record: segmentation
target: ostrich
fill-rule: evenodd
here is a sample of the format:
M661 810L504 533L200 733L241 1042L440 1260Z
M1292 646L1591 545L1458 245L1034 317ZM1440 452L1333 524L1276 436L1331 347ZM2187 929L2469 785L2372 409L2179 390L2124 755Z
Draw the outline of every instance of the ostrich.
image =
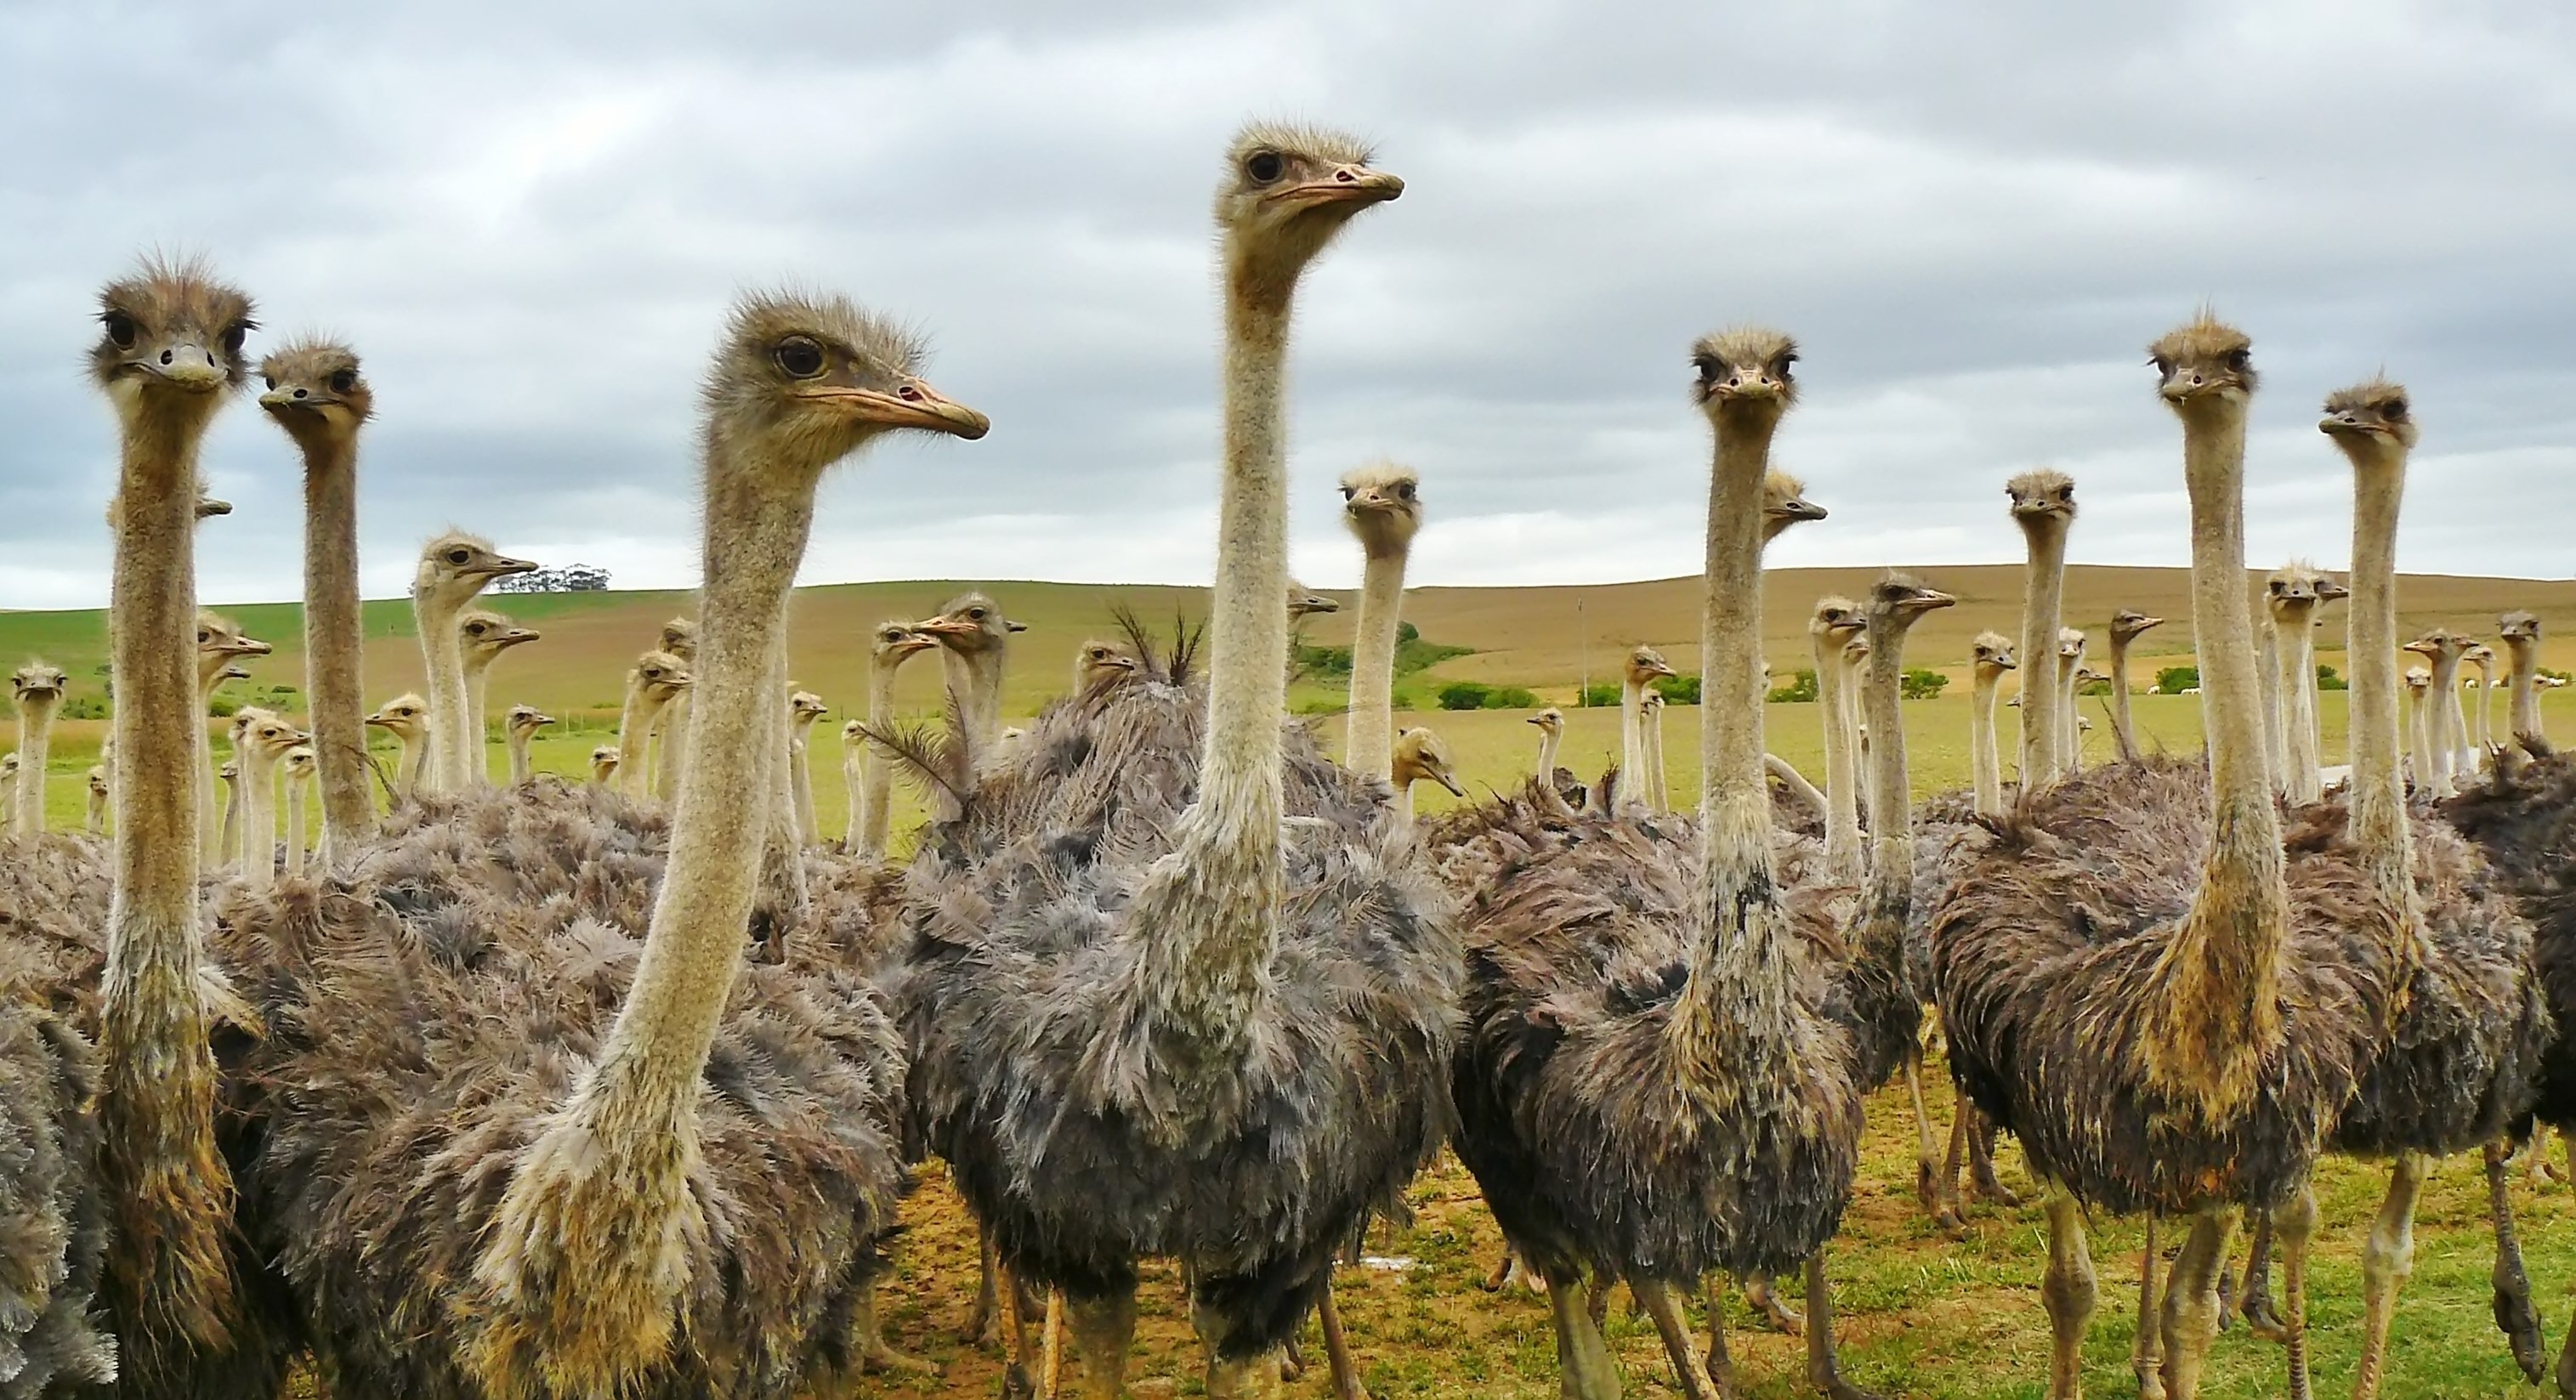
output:
M242 802L242 821L238 868L251 891L265 890L274 884L276 861L276 815L274 807L279 766L289 751L310 741L311 736L264 709L246 709L239 713L250 718L236 733Z
M1410 835L1379 819L1384 789L1326 763L1282 717L1288 644L1283 376L1291 295L1302 268L1353 214L1402 190L1349 139L1312 129L1256 125L1237 138L1217 200L1226 312L1224 470L1207 702L1170 683L1124 683L1041 715L1001 788L977 796L1001 812L1045 794L1049 814L975 864L920 865L905 1019L913 1035L915 1109L1014 1276L1061 1292L1086 1366L1086 1395L1117 1396L1134 1323L1135 1260L1150 1253L1176 1256L1186 1269L1212 1397L1269 1391L1277 1352L1325 1290L1332 1261L1368 1212L1390 1210L1436 1144L1446 1113L1438 1077L1451 1043L1457 956L1442 898L1415 862Z
M35 660L13 672L12 689L19 717L18 754L20 758L14 829L19 835L32 835L46 830L46 788L51 725L69 682L63 669Z
M2494 666L2496 659L2493 649L2482 643L2473 643L2464 654L2464 660L2478 670L2476 680L2463 682L2463 687L2475 695L2476 713L2470 740L2473 752L2482 757L2491 755L2497 746L2491 720L2491 698L2495 687Z
M390 786L396 798L423 796L423 784L430 755L431 744L427 702L418 693L406 693L390 701L364 717L365 725L385 729L395 740L399 749L397 776Z
M234 851L227 845L219 844L219 829L215 820L215 786L212 777L211 744L202 720L214 695L227 679L247 679L249 673L238 664L242 658L272 654L271 644L248 636L227 619L211 613L198 613L195 623L194 655L197 671L197 713L200 718L192 737L196 778L196 799L201 840L201 868L214 869L229 861Z
M505 729L509 758L511 784L515 787L531 782L534 773L529 746L539 730L555 723L555 719L533 706L518 703L510 708L505 718Z
M2082 724L2077 702L2088 641L2087 634L2078 629L2061 628L2057 638L2055 683L2058 691L2057 716L2063 730L2060 742L2062 762L2069 773L2082 771Z
M599 745L594 748L590 756L590 767L592 784L604 788L612 783L621 761L617 745Z
M2328 1144L2336 1151L2393 1158L2388 1196L2363 1248L2364 1338L2354 1393L2365 1398L2378 1392L2397 1292L2411 1267L2411 1222L2429 1157L2483 1147L2498 1243L2495 1314L2532 1382L2543 1377L2539 1324L2509 1214L2505 1133L2531 1107L2541 1054L2554 1033L2532 957L2531 932L2482 856L2442 822L2411 823L2399 767L2396 663L2396 538L2406 463L2419 431L2401 386L2374 380L2329 397L2321 427L2352 461L2356 491L2350 623L2352 774L2345 799L2308 815L2325 825L2341 820L2350 854L2382 903L2402 913L2410 950L2395 1037L2336 1121ZM2249 1267L2247 1314L2261 1318L2260 1273ZM2305 1230L2315 1211L2305 1191L2287 1209ZM2291 567L2291 594L2315 571ZM2293 749L2300 743L2296 710L2288 727Z
M950 599L935 616L912 624L913 629L940 645L947 693L957 715L961 772L970 783L999 742L1001 692L1009 635L1026 631L1026 624L1007 618L993 599L977 590Z
M292 748L283 756L280 769L285 787L285 806L287 829L286 868L288 875L301 877L307 870L308 851L307 790L312 784L317 768L317 752L310 743Z
M1844 646L1858 637L1865 623L1857 606L1848 598L1831 594L1818 600L1809 618L1808 629L1819 688L1817 709L1823 728L1827 814L1824 869L1827 878L1839 884L1857 884L1863 873L1864 856L1858 811L1857 736L1853 729L1853 711L1843 698L1849 675L1843 661Z
M2134 759L2139 753L2132 719L2128 662L2130 650L2137 637L2163 623L2165 619L2124 607L2114 615L2109 624L2112 716L2118 755L2124 759Z
M452 530L429 541L422 550L412 589L416 626L422 647L428 688L430 743L421 790L432 795L454 795L482 785L485 771L483 734L470 730L473 714L465 664L461 616L472 599L494 579L533 571L538 565L498 554L486 539Z
M1140 659L1132 650L1117 642L1095 639L1084 642L1077 650L1073 676L1073 694L1080 695L1094 688L1117 684L1133 676L1139 667Z
M2460 724L2457 706L2457 671L2470 639L2452 630L2436 626L2406 644L2406 649L2426 657L2430 666L2421 703L2423 711L2421 739L2425 761L2424 776L2430 794L2436 801L2456 794L2462 773L2455 733Z
M1981 817L2002 815L2004 804L1995 716L1997 690L2003 674L2016 669L2017 663L2010 639L1993 631L1982 631L1972 641L1972 723L1971 730L1972 770L1975 810ZM2115 673L2120 665L2119 630L2114 621Z
M306 337L264 358L262 407L296 444L304 463L304 624L308 706L322 798L325 853L344 851L375 830L376 816L369 789L362 678L363 625L358 578L357 451L359 433L372 414L372 395L355 352L342 343Z
M2076 512L2072 479L2052 470L2040 469L2018 475L2005 484L2014 520L2025 535L2027 550L2023 628L2018 654L2038 659L2056 656L2063 596L2066 538ZM2066 766L2062 751L2065 736L2058 710L2059 691L2046 682L2044 667L2036 684L2028 671L2021 690L2018 780L2023 792L2037 792L2055 779Z
M651 762L651 793L666 804L677 804L691 698L685 687L671 694L649 729L656 746ZM663 624L656 648L677 659L682 667L694 667L697 659L697 623L688 617L674 617Z
M2535 740L2544 738L2536 685L2541 635L2541 621L2529 611L2516 610L2499 615L2499 636L2508 653L2510 665L2509 683L2511 688L2508 719L2513 736Z
M1793 344L1773 331L1742 330L1709 337L1694 347L1695 396L1714 433L1703 616L1702 813L1697 824L1590 819L1500 869L1468 909L1468 1035L1455 1069L1459 1149L1515 1249L1547 1279L1567 1395L1617 1395L1616 1371L1585 1300L1594 1266L1626 1278L1663 1337L1687 1394L1705 1394L1676 1291L1707 1275L1766 1274L1805 1265L1810 1376L1832 1395L1856 1395L1834 1365L1823 1253L1848 1197L1861 1126L1860 1058L1848 998L1852 965L1809 941L1826 917L1821 903L1785 901L1773 877L1773 836L1759 728L1761 495L1770 437L1792 397ZM1726 1376L1723 1334L1712 1336L1711 1374ZM1832 1009L1812 998L1820 984L1833 986Z
M411 836L373 850L342 898L315 899L296 884L228 910L226 936L236 948L285 948L263 993L271 1035L249 1051L246 1079L298 1087L264 1102L255 1227L309 1318L316 1368L336 1393L471 1396L839 1393L869 1328L866 1299L904 1179L899 1141L900 1045L871 992L835 970L741 965L783 754L785 602L811 528L816 488L829 465L895 428L982 436L983 418L936 395L914 375L911 339L838 298L757 293L737 303L702 393L704 633L682 793L661 861L642 845L644 815L609 793L472 793L435 805Z
M875 743L866 743L856 751L857 774L851 804L847 845L864 860L882 861L889 834L893 775L891 756ZM894 689L900 667L906 660L938 644L936 638L915 632L907 621L889 620L878 625L871 646L865 732L884 732L894 721Z
M241 794L240 790L241 764L238 755L242 725L238 713L231 731L235 739L236 757L226 759L216 768L216 776L224 791L218 846L225 854L210 868L218 872L236 869L239 847Z
M87 802L83 829L90 835L100 835L105 833L111 793L108 769L103 765L93 765L85 775Z
M690 686L691 674L688 665L675 654L657 648L642 653L628 673L620 720L617 771L622 775L627 795L640 801L653 795L645 749L655 721L663 715L673 700Z
M1345 763L1366 777L1388 778L1392 770L1392 690L1405 571L1411 542L1420 528L1422 507L1417 473L1391 462L1380 461L1357 468L1340 478L1344 523L1364 549L1364 575L1355 628Z
M22 766L16 752L0 756L0 833L14 832L18 777Z
M2323 573L2305 560L2294 560L2266 577L2265 598L2278 672L2275 688L2283 710L2279 720L2284 763L2278 778L2286 800L2296 807L2315 803L2322 798L2321 758L2311 682L2315 676L2313 645L2315 614L2322 601Z
M1647 765L1643 698L1655 680L1677 674L1656 649L1641 644L1631 650L1622 668L1621 705L1622 755L1619 784L1638 788L1637 801L1641 802Z
M1667 775L1664 756L1662 727L1666 701L1661 690L1649 689L1641 700L1641 723L1643 731L1645 770L1638 775L1641 781L1641 793L1650 811L1660 815L1669 811Z
M2192 525L2193 613L2209 734L2208 766L2162 759L2110 764L2030 795L1945 892L1931 924L1934 985L1958 1079L1980 1108L2016 1134L2049 1192L2050 1257L2043 1286L2054 1334L2050 1395L2080 1394L2080 1345L2095 1293L2082 1222L2084 1209L2195 1216L2161 1307L2161 1347L2140 1346L2141 1379L2179 1400L2194 1396L2219 1317L2218 1286L2239 1207L2271 1210L2300 1197L2326 1128L2385 1046L2403 970L2403 910L2382 899L2347 853L2331 850L2287 861L2268 768L2243 567L2242 463L2246 410L2255 381L2248 339L2205 315L2152 346L2162 397L2181 422ZM2304 1228L2282 1219L2293 1394L2304 1394Z
M821 839L816 817L810 759L809 739L812 728L829 710L820 697L804 690L793 690L788 698L790 729L788 751L789 777L792 784L799 839L807 844L818 844Z
M488 678L491 667L507 649L540 640L542 635L537 629L521 627L500 613L476 608L464 613L457 619L467 691L468 718L464 729L473 751L468 766L470 780L478 785L488 781L487 765L482 757L486 747Z
M1413 784L1424 781L1435 782L1459 798L1467 795L1457 778L1446 746L1431 729L1423 727L1409 727L1398 732L1393 746L1390 782L1395 794L1396 812L1401 823L1408 826L1414 821Z
M1540 730L1540 747L1534 771L1533 790L1552 815L1570 819L1583 804L1584 797L1568 793L1567 786L1574 781L1571 774L1557 765L1556 758L1563 739L1565 720L1560 708L1549 706L1529 717L1526 722Z
M2407 668L2401 680L2408 692L2407 740L2410 774L2415 785L2430 794L2433 787L2437 759L2432 750L2429 705L2431 673L2426 667L2416 666ZM2410 644L2404 649L2415 652L2415 645Z

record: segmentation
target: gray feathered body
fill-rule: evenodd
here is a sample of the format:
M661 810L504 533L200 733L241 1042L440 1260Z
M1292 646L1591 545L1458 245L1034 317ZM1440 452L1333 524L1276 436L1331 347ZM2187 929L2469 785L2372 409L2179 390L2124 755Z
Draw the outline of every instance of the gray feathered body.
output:
M236 894L221 907L220 944L267 1021L268 1036L233 1056L231 1084L246 1230L293 1290L325 1388L335 1395L482 1396L459 1362L477 1332L472 1270L519 1153L563 1101L605 1038L633 974L668 845L663 822L604 792L544 780L518 789L402 807L338 880L287 880L267 895ZM693 1240L673 1352L635 1393L790 1397L854 1370L852 1312L878 1272L907 1178L897 1146L904 1062L893 1024L866 982L825 962L795 967L754 964L741 972L705 1072L698 1107L702 1160L693 1186L710 1228Z
M2502 765L2482 784L2437 805L2438 814L2488 859L2532 928L2531 963L2541 996L2552 1015L2552 1031L2544 1042L2534 1088L2534 1112L2543 1122L2576 1131L2576 1033L2576 883L2568 873L2576 868L2576 759L2526 738L2521 741L2534 754L2528 762Z
M1467 952L1466 1039L1454 1066L1459 1150L1512 1243L1553 1278L1603 1264L1627 1276L1686 1282L1712 1270L1781 1272L1794 1269L1835 1233L1850 1193L1862 1124L1862 1080L1885 1029L1837 931L1849 890L1813 885L1781 896L1792 931L1796 1041L1780 1056L1799 1076L1792 1084L1707 1081L1687 1069L1678 1013L1693 961L1691 900L1700 860L1696 820L1686 816L1559 819L1510 796L1452 816L1433 837L1483 852L1473 862L1487 872L1461 918Z
M1174 826L1195 798L1205 701L1193 688L1145 676L1070 699L1037 719L1007 763L984 776L961 817L934 830L912 870L913 909L902 1000L919 1122L1007 1261L1030 1279L1091 1298L1130 1289L1139 1257L1174 1256L1189 1269L1200 1304L1223 1318L1220 1349L1239 1358L1284 1342L1322 1292L1333 1256L1371 1213L1402 1214L1402 1192L1445 1136L1450 1119L1445 1076L1455 1037L1458 959L1450 905L1391 816L1388 789L1326 762L1303 727L1290 725L1284 774L1286 878L1274 954L1238 1050L1222 1065L1176 1063L1138 976L1138 944L1121 916L1147 866L1171 849Z
M2152 757L2089 768L2033 797L1971 838L1965 871L1936 903L1930 926L1932 981L1958 1080L1982 1110L2020 1139L2037 1175L2063 1183L2083 1201L2114 1213L2185 1213L2215 1202L2273 1208L2305 1182L2313 1160L2387 1046L2404 974L2394 954L2396 921L2339 839L2294 850L2287 868L2289 923L2277 970L2283 1037L2260 1068L2251 1100L2224 1122L2206 1122L2198 1106L2162 1091L2151 1076L2145 1026L2168 991L2159 962L2196 892L2209 839L2208 775L2198 760Z

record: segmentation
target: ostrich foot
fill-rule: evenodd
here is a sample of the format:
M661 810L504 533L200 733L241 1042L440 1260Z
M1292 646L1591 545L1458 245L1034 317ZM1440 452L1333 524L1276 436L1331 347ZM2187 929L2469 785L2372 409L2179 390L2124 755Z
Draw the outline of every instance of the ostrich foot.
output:
M1972 1140L1974 1107L1963 1096L1955 1103L1949 1141L1937 1185L1940 1203L1935 1213L1935 1223L1955 1234L1962 1233L1965 1212L1960 1180L1966 1165ZM1960 1222L1961 1228L1954 1229L1948 1222Z
M1284 1343L1280 1353L1279 1369L1283 1383L1292 1383L1302 1378L1307 1364L1303 1349L1302 1336L1292 1335Z
M939 1367L929 1360L899 1351L885 1340L878 1315L876 1287L872 1284L865 1288L857 1305L852 1323L854 1360L860 1373L905 1374L923 1376L939 1374Z
M2160 1282L2161 1259L2158 1216L2148 1214L2141 1254L2137 1324L2133 1342L2132 1369L2137 1379L2140 1400L2163 1400Z
M1979 1199L2006 1209L2016 1209L2025 1204L2021 1197L1999 1180L1995 1162L1997 1130L1992 1121L1970 1106L1975 1119L1969 1140L1971 1179L1975 1194Z
M1280 1391L1278 1356L1273 1352L1266 1352L1248 1360L1232 1361L1211 1357L1206 1366L1205 1393L1210 1400L1272 1400ZM1106 1392L1107 1396L1113 1397L1119 1392Z
M1778 1296L1772 1277L1766 1274L1757 1274L1746 1277L1744 1291L1747 1300L1774 1330L1791 1335L1802 1335L1806 1328L1806 1317L1788 1305Z
M2425 1162L2418 1154L2401 1154L2392 1165L2388 1194L2364 1244L2362 1259L2364 1291L2363 1346L2355 1371L2354 1400L2368 1400L2377 1394L2383 1377L2386 1345L2398 1294L2412 1266L2412 1221L2422 1186Z
M1621 1390L1616 1368L1600 1328L1593 1323L1585 1295L1586 1285L1578 1273L1549 1280L1549 1300L1558 1339L1561 1400L1619 1400Z
M1706 1310L1709 1324L1709 1340L1705 1360L1705 1370L1720 1400L1732 1400L1736 1393L1734 1372L1726 1341L1724 1318L1724 1303L1727 1281L1723 1273L1713 1273L1705 1279Z
M1350 1347L1333 1291L1328 1284L1319 1301L1319 1318L1335 1400L1371 1400Z
M2255 1336L2277 1343L2287 1341L2286 1328L2272 1298L2270 1283L2270 1263L2273 1239L2273 1222L2266 1216L2257 1218L2253 1227L2238 1310Z
M1507 1246L1503 1256L1489 1275L1479 1286L1488 1293L1502 1291L1517 1281L1535 1295L1546 1292L1546 1282L1540 1274L1527 1268L1517 1250Z
M997 1250L988 1233L979 1229L979 1280L977 1294L963 1329L964 1335L970 1345L990 1350L1002 1343L999 1306L999 1266Z
M2089 1254L2079 1205L2062 1190L2051 1189L2046 1205L2049 1234L2049 1257L2043 1276L2042 1294L2053 1333L2048 1397L2052 1400L2082 1400L2081 1352L2085 1331L2097 1298L2097 1282Z
M1806 1262L1806 1298L1808 1374L1811 1383L1832 1400L1882 1400L1878 1396L1851 1383L1841 1374L1833 1327L1833 1308L1824 1251L1821 1247Z
M1678 1387L1687 1400L1712 1400L1703 1379L1700 1358L1695 1354L1688 1321L1678 1296L1667 1282L1659 1279L1631 1277L1628 1283L1639 1304L1652 1321L1674 1367Z
M2512 1213L2506 1148L2502 1142L2489 1142L2484 1149L2485 1167L2490 1199L2490 1211L2496 1238L2496 1257L2491 1275L2494 1319L2507 1338L2512 1355L2528 1379L2536 1387L2548 1377L2543 1325L2533 1298Z

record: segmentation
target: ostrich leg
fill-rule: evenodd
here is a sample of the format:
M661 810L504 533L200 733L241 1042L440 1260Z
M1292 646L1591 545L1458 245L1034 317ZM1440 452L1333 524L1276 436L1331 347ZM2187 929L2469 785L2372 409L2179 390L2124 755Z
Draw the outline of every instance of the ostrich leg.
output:
M1319 1300L1318 1311L1335 1400L1370 1400L1346 1335L1332 1288L1327 1284Z
M1968 1107L1971 1125L1967 1140L1970 1156L1971 1179L1979 1198L2004 1209L2017 1209L2024 1203L2019 1195L2001 1183L1996 1171L1995 1160L1997 1129L1993 1121L1971 1103Z
M2163 1400L2161 1326L2159 1217L2151 1211L2147 1217L2141 1254L2138 1314L2131 1365L2138 1382L2140 1400Z
M1805 1262L1808 1370L1810 1382L1832 1400L1880 1400L1875 1395L1852 1384L1841 1375L1833 1329L1833 1309L1824 1248L1820 1246Z
M1792 1335L1802 1335L1806 1324L1803 1315L1790 1307L1778 1296L1773 1278L1767 1274L1753 1274L1744 1280L1744 1291L1747 1299L1775 1330Z
M2273 1223L2268 1216L2258 1216L2251 1229L2249 1251L2241 1294L2240 1310L2249 1328L2256 1336L2275 1342L2286 1341L2285 1327L2273 1302L2270 1286L2270 1263L2273 1239Z
M2511 1204L2509 1149L2503 1140L2487 1142L2483 1149L2491 1216L2496 1237L2496 1259L2492 1270L2493 1312L2497 1325L2507 1336L2512 1354L2528 1379L2536 1387L2547 1378L2543 1330L2524 1265Z
M1066 1299L1063 1309L1083 1361L1083 1396L1088 1400L1118 1400L1124 1393L1123 1379L1137 1321L1133 1288L1105 1298L1090 1300ZM1005 1329L1018 1330L1016 1299L1005 1306Z
M1705 1359L1705 1371L1720 1396L1730 1400L1735 1394L1733 1369L1725 1338L1724 1311L1727 1282L1724 1273L1712 1273L1706 1280L1705 1285L1709 1330L1709 1344Z
M1943 1158L1924 1099L1921 1074L1923 1053L1919 1042L1907 1049L1902 1069L1917 1129L1917 1193L1919 1202L1939 1227L1954 1234L1965 1231L1965 1221L1955 1201L1955 1177L1946 1183L1938 1179Z
M2051 1186L2046 1205L2049 1233L2049 1259L2043 1275L2043 1296L2053 1331L2048 1400L2082 1400L2082 1342L2097 1297L2097 1282L2088 1251L2080 1205L2061 1188Z
M1630 1288L1654 1325L1674 1367L1678 1388L1687 1400L1710 1400L1710 1394L1692 1341L1688 1321L1678 1295L1666 1281L1638 1276L1629 1278Z
M2305 1187L2287 1204L2271 1214L2273 1226L2282 1244L2284 1287L2287 1309L2284 1327L2289 1376L2288 1400L2310 1400L2308 1355L2305 1336L2306 1264L2316 1225L2317 1210L2313 1191ZM2223 1257L2219 1274L2224 1275ZM2367 1394L2357 1389L2357 1397Z
M2162 1305L2166 1400L2196 1400L2206 1360L2217 1334L2218 1286L2237 1220L2233 1206L2206 1208L2195 1216L2191 1231L2172 1266ZM2304 1375L2293 1375L2293 1394L2304 1394Z
M2354 1395L2360 1400L2377 1394L2384 1366L2386 1344L2398 1292L2412 1267L2412 1221L2423 1183L2425 1160L2418 1154L2404 1153L2392 1164L2389 1187L2381 1210L2365 1242L2362 1259L2364 1291L2363 1349L2356 1370Z
M1561 1400L1619 1400L1621 1391L1616 1368L1599 1327L1593 1323L1587 1303L1587 1283L1579 1269L1569 1269L1561 1276L1551 1273L1546 1276L1550 1306L1559 1342Z

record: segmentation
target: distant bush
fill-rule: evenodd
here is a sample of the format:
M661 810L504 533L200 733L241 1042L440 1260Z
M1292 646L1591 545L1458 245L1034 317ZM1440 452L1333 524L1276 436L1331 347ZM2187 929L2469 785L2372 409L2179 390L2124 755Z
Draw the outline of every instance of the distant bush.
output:
M1438 705L1445 710L1461 711L1485 708L1493 688L1482 683L1461 681L1444 685L1437 693Z
M60 717L70 719L103 719L108 717L108 705L104 697L85 696L68 699L59 710Z
M1701 703L1702 681L1699 675L1660 677L1653 684L1656 691L1670 704L1696 705Z
M1298 674L1305 676L1347 678L1353 670L1353 648L1311 645L1300 643L1293 646L1293 662Z
M2107 680L2086 681L2079 686L2077 693L2081 696L2108 696L2111 692L2111 683Z
M1936 698L1949 683L1949 677L1941 672L1923 668L1907 668L1899 681L1902 698L1925 700Z
M1414 674L1448 659L1473 653L1474 648L1425 642L1413 624L1400 621L1397 631L1397 645L1394 660L1394 673L1399 677ZM1322 679L1347 678L1352 674L1354 663L1353 647L1312 645L1292 642L1292 660L1298 675Z
M611 575L607 569L596 566L576 563L556 568L542 568L528 573L500 578L488 585L490 591L496 593L526 594L601 591L608 589Z
M1813 703L1818 699L1817 676L1813 668L1802 668L1793 672L1791 681L1786 685L1773 689L1766 698L1771 703Z
M1497 709L1534 709L1539 707L1539 699L1533 692L1525 688L1514 686L1499 686L1493 688L1487 696L1484 708Z
M2166 667L2157 672L2156 689L2161 694L2179 694L2199 686L2200 678L2196 667L2189 666Z
M2320 664L2317 668L2317 682L2319 690L2330 691L2348 690L2348 682L2338 674L2336 668Z
M228 695L218 694L209 699L207 707L208 714L213 717L228 718L236 714L245 702Z
M2535 671L2537 675L2550 678L2555 680L2566 681L2571 679L2571 673L2567 670L2551 668L2546 666L2535 666Z
M1621 703L1621 686L1608 683L1596 683L1582 688L1578 704L1582 707L1615 707Z

